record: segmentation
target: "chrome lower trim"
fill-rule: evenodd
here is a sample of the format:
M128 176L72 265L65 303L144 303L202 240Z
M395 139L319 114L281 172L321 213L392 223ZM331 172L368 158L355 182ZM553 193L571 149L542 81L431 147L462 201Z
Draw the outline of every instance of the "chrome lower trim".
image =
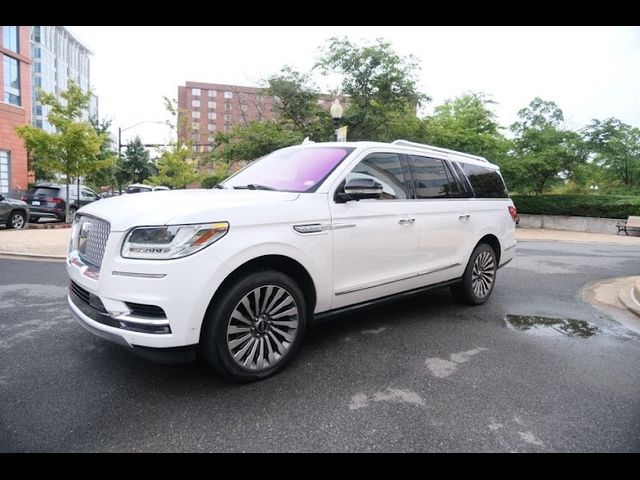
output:
M117 276L123 276L139 278L153 278L157 279L166 277L166 274L154 274L146 273L130 272L116 271L112 271L112 275Z
M356 292L368 289L386 285L418 277L446 270L461 265L461 263L456 263L449 265L431 270L410 275L382 282L364 285L348 289L335 292L335 296L339 296L342 295Z

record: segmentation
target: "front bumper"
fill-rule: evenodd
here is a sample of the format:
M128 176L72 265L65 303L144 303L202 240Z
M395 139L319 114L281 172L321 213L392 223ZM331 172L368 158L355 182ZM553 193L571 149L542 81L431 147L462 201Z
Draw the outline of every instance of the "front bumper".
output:
M75 251L69 254L66 266L71 282L80 288L70 292L69 301L72 312L94 330L106 333L109 340L114 341L113 336L119 337L116 343L124 343L132 348L143 347L170 349L198 344L203 320L212 297L219 286L231 271L216 255L211 247L190 256L172 260L143 260L125 259L120 256L120 248L125 232L110 232L100 268L84 264ZM156 317L147 316L149 306L162 314ZM136 314L135 307L143 307L148 310ZM79 301L75 293L80 293L84 301Z

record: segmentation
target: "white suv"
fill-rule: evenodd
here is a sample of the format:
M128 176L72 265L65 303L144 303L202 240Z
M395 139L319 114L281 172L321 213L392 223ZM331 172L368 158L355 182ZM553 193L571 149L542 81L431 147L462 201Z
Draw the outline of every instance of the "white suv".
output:
M67 268L71 280L68 301L73 316L91 332L158 361L188 361L199 351L207 363L226 376L243 381L265 378L283 367L301 343L307 323L314 318L435 287L450 286L455 298L473 306L486 302L495 284L497 269L513 259L516 211L497 167L480 157L400 140L390 144L370 142L305 144L278 150L243 169L212 190L176 190L159 196L152 193L114 197L87 205L77 213L69 248Z

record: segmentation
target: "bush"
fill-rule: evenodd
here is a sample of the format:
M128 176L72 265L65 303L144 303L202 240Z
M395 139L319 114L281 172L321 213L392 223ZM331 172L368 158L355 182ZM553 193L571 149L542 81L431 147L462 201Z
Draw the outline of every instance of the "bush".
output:
M582 194L574 194L570 195L538 195L534 196L514 195L512 197L519 214L557 215L595 217L625 219L631 215L640 215L640 196L604 195Z

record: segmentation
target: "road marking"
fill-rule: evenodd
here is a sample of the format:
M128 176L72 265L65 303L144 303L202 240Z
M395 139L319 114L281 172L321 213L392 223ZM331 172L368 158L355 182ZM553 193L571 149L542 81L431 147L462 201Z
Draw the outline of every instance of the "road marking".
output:
M360 333L365 334L367 334L376 335L380 333L385 330L386 330L386 327L381 327L377 329L374 329L364 330Z

